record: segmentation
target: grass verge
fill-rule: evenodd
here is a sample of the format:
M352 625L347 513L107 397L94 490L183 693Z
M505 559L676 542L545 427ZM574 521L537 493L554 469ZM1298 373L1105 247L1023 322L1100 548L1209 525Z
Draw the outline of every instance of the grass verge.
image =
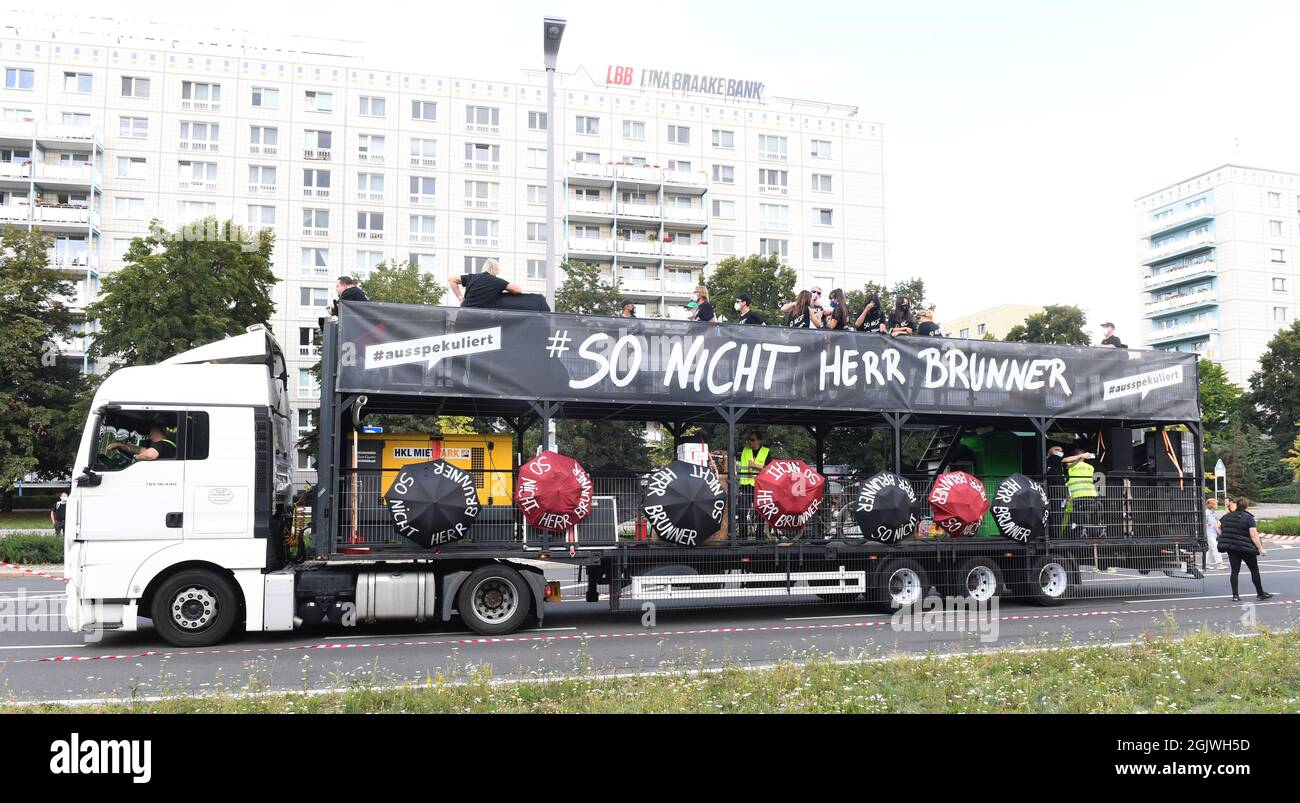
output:
M50 520L48 512L38 511L15 511L11 512L0 512L0 529L52 530L53 526Z
M1293 516L1257 521L1258 532L1277 535L1300 536L1300 516Z
M656 675L615 678L570 677L547 681L495 682L488 667L482 667L457 680L435 676L419 684L374 690L354 674L350 681L359 687L316 694L179 694L160 700L69 707L0 705L0 712L24 711L170 713L358 713L385 712L456 713L630 713L797 712L818 713L959 712L1300 712L1300 632L1289 631L1246 638L1200 632L1179 640L1161 636L1130 647L1092 647L843 663L820 660L759 670L725 669L714 672L671 671Z

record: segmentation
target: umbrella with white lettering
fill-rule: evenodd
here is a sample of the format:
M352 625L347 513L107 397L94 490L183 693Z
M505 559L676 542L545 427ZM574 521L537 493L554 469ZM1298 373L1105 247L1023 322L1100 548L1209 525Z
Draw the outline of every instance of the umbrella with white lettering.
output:
M462 540L467 537L480 508L477 488L471 473L442 460L404 466L384 496L397 533L427 548Z
M928 498L930 503L934 523L945 532L952 536L972 536L977 532L984 515L990 508L988 496L982 482L977 478L965 472L955 471L940 474L935 480Z
M854 518L866 538L884 543L893 543L914 534L917 530L916 495L909 481L902 476L889 472L881 472L860 483L858 496L853 510Z
M825 486L825 478L813 468L799 460L780 459L768 462L755 478L754 497L754 508L767 524L777 530L801 530L816 517L823 501Z
M998 529L1004 536L1023 543L1044 538L1049 511L1049 503L1047 493L1041 484L1021 474L1015 474L1001 481L996 489L991 512Z
M648 477L643 507L650 530L661 540L685 546L697 546L721 529L726 506L725 490L716 473L707 467L678 460L651 473Z
M520 467L518 482L515 493L515 503L531 527L552 532L567 532L590 515L592 509L593 483L591 477L579 463L570 457L549 451L544 451Z

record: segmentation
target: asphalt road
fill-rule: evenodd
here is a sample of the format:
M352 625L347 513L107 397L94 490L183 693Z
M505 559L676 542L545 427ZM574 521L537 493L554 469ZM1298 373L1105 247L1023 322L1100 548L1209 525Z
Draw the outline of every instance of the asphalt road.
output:
M1246 632L1253 621L1279 630L1300 625L1300 544L1273 544L1262 562L1265 586L1277 597L1246 608L1231 601L1227 573L1210 572L1203 584L1176 583L1163 595L1137 596L1120 592L1129 587L1123 577L1086 573L1085 585L1111 596L1071 601L1055 609L1007 602L976 627L956 628L949 616L944 631L900 630L889 615L872 612L861 604L792 604L684 610L659 605L653 623L645 625L641 609L611 614L606 604L582 602L582 588L569 574L563 602L549 605L543 629L523 630L509 637L486 639L464 631L456 619L435 628L405 624L275 634L239 634L223 645L202 650L172 649L157 641L146 619L137 633L108 633L92 644L65 629L59 581L28 577L0 577L0 699L57 700L192 693L216 690L293 690L424 681L438 675L454 677L486 664L496 677L528 677L763 664L812 656L873 657L898 653L942 653L1031 646L1123 642L1175 628L1184 633L1204 627L1227 632ZM1246 602L1255 602L1247 576L1242 576Z

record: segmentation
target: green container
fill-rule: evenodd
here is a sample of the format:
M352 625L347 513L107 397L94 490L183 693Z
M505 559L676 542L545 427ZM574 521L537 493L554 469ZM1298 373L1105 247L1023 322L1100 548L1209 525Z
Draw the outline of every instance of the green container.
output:
M1022 472L1022 446L1020 437L1010 432L993 432L982 435L972 435L964 437L961 442L973 455L974 475L981 480L991 501L999 484L1010 475ZM975 537L1002 537L990 512L986 513Z

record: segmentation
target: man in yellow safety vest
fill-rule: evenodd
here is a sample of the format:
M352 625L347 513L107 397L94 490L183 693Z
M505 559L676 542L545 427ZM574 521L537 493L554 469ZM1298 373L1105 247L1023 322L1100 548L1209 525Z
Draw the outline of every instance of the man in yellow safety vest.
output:
M737 520L741 526L740 536L747 539L750 535L750 522L753 521L755 526L755 538L763 538L762 523L754 509L754 490L755 478L762 470L769 458L770 452L769 448L763 445L762 434L755 430L746 433L745 446L742 450L737 466L737 472L740 495L737 511Z
M1071 456L1063 459L1062 464L1066 470L1066 486L1069 496L1071 508L1070 531L1074 534L1088 535L1088 531L1097 525L1096 519L1100 504L1094 480L1095 468L1087 461L1095 459L1095 455L1082 448L1075 448Z

